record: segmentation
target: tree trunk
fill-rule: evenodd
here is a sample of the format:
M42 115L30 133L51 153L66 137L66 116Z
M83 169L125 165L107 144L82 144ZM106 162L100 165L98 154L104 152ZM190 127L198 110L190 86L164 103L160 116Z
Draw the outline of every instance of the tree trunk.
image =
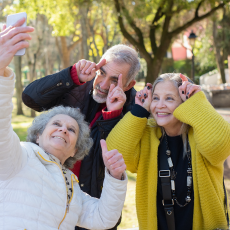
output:
M23 115L22 104L22 93L23 89L21 79L21 56L15 56L14 59L15 70L16 78L16 91L17 107L17 115Z
M66 68L70 66L70 52L67 45L66 38L67 37L62 36L60 37L61 43L61 47L62 53L61 51L62 55L61 57L62 59L62 66L63 64L62 68Z
M213 37L214 43L215 53L217 64L218 69L221 76L222 82L223 84L226 83L225 73L224 66L224 62L223 53L221 49L220 44L221 43L218 38L216 22L214 20L213 22Z
M89 60L89 50L87 42L88 35L87 26L87 13L88 11L86 3L82 4L80 12L81 12L81 18L80 22L81 22L82 40L82 54L84 59Z
M150 83L152 84L159 75L161 68L162 63L155 58L153 60L152 58L150 62L147 62L147 72L146 83Z

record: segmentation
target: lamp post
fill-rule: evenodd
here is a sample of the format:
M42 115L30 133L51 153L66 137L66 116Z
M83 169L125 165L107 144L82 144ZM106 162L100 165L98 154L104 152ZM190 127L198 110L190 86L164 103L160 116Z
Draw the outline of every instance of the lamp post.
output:
M189 38L190 44L192 48L192 72L191 77L194 82L194 74L195 76L194 72L195 74L194 59L194 55L193 48L194 50L195 41L197 37L195 33L192 31L194 30L192 30L188 38Z

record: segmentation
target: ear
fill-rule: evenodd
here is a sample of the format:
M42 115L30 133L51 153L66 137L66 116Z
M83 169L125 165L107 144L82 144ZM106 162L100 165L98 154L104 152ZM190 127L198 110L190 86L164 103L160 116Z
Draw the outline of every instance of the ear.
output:
M36 143L39 145L39 137L41 136L37 135Z
M124 87L124 91L127 91L133 87L136 83L136 82L137 81L133 80L127 85L129 86Z

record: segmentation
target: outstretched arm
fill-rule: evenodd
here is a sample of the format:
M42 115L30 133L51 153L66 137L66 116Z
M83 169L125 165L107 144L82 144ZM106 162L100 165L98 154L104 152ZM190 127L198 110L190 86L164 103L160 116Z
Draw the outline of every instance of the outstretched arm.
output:
M15 25L10 27L6 29L5 26L2 32L0 32L0 111L1 109L0 116L0 180L6 180L17 173L24 163L26 159L23 156L22 150L20 145L20 141L17 135L13 131L11 124L11 115L13 107L12 100L14 89L14 84L15 76L13 72L7 67L13 58L15 53L20 49L28 47L28 42L24 40L30 40L31 38L28 32L32 32L34 28L28 27L17 27L24 23L25 19L23 19L18 21Z
M126 167L122 155L116 150L108 151L105 140L101 140L102 153L105 166L106 166L105 178L103 186L102 194L100 199L95 198L91 197L85 193L81 192L82 194L82 210L77 225L89 229L107 229L111 228L115 226L121 214L122 209L124 204L127 186L127 177L124 171Z

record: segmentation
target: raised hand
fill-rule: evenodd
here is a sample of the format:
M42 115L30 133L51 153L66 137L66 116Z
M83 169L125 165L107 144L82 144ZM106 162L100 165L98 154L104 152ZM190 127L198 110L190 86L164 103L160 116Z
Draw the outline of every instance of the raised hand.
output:
M77 62L79 63L76 64L76 68L78 76L80 82L85 82L90 81L95 77L96 73L96 71L100 69L102 66L106 64L106 59L102 59L98 64L93 63L95 62L88 61L84 59L81 60Z
M148 83L147 83L146 87L142 90L137 92L135 98L135 104L137 104L141 106L147 110L148 111L150 111L150 107L152 100L152 84Z
M25 40L31 40L31 36L27 33L35 31L34 30L34 28L26 26L27 27L20 27L25 21L26 19L25 18L18 20L13 26L9 26L7 29L5 25L3 26L3 30L4 31L0 32L0 76L3 76L6 68L9 65L17 51L23 48L25 48L29 47L29 43Z
M118 77L118 83L116 87L114 84L109 85L111 86L110 87L106 102L107 107L108 111L113 111L121 109L124 105L126 101L126 95L123 90L122 79L122 75L121 73Z
M103 160L106 167L109 171L110 175L119 180L122 178L122 174L123 174L126 168L123 157L118 151L119 150L114 150L108 151L106 143L106 141L102 139L100 142L101 143L102 153Z
M193 84L188 81L187 77L182 74L180 74L180 78L182 79L182 84L179 88L179 92L180 96L181 97L183 101L185 101L193 95L200 91L201 91L201 87L198 85Z

